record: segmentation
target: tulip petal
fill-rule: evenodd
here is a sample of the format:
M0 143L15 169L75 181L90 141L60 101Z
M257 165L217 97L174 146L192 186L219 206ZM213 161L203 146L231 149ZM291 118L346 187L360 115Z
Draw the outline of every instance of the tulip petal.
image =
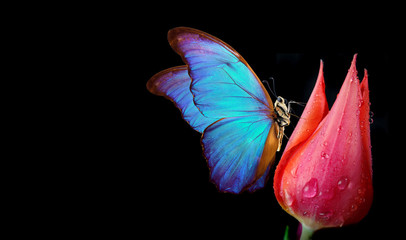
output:
M275 178L274 185L275 193L279 193L281 186L277 186L276 183L280 183L282 181L278 181L282 178L283 169L285 168L292 156L305 141L312 135L328 112L328 105L325 94L325 85L323 71L323 61L320 61L320 67L318 77L315 86L298 123L290 137L281 159L277 167L274 178ZM279 202L282 202L281 196L279 194L275 194ZM289 163L290 164L294 165L294 161Z
M363 152L368 155L366 156L368 159L372 159L371 149L370 132L370 104L369 95L368 78L368 74L366 68L364 71L364 77L360 85L360 90L362 98L360 104L363 104L361 105L360 112L361 134L363 143L362 146L367 147L363 151ZM370 174L372 177L372 164L369 164L368 169L370 170Z
M335 102L330 111L319 127L321 131L313 138L315 149L309 146L306 152L312 151L312 160L310 160L315 162L309 164L310 168L304 168L303 171L310 171L312 177L317 176L320 189L333 189L342 179L346 179L348 186L346 189L346 194L334 197L334 201L328 200L329 196L325 194L318 197L317 201L325 203L324 210L335 209L334 216L337 219L345 219L341 224L346 224L355 223L361 220L368 212L372 202L372 177L370 145L365 143L370 141L369 130L369 106L368 85L367 74L364 78L363 85L360 86L356 68L356 56L355 54L352 63L348 73ZM334 222L324 223L325 226L334 226ZM346 214L337 214L342 211ZM317 221L322 222L321 217ZM319 214L322 210L323 209L319 209Z
M298 145L302 142L306 141L313 133L315 131L319 124L328 113L328 105L325 94L325 85L323 71L323 61L320 61L320 67L318 77L315 86L299 121L293 132L287 145L285 149L285 152L294 146Z

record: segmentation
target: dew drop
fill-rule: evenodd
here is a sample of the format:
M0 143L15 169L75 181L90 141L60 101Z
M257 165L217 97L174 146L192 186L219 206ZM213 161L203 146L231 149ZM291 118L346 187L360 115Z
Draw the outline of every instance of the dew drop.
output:
M350 132L347 136L347 142L349 145L352 141L352 132Z
M322 151L321 154L322 159L328 159L330 157L328 153L327 155L327 153Z
M359 195L363 196L364 194L365 196L366 188L359 188L357 191Z
M310 198L311 198L315 197L318 192L318 183L317 179L313 178L307 182L303 188L303 197Z
M348 185L349 181L347 177L342 177L338 182L337 184L339 189L342 190L346 189Z
M292 196L289 194L287 190L284 191L284 196L286 204L289 206L290 206L292 205L294 200Z
M346 155L343 155L340 161L341 161L342 164L344 164L346 160Z
M361 107L363 105L364 101L362 100L360 100L358 106L359 107Z
M373 118L374 114L371 110L370 112L369 116L370 114L369 123L372 124L373 122Z
M340 227L342 227L343 226L345 221L343 217L344 216L340 216L335 220L335 224Z
M281 189L279 193L280 197L283 198L284 196L284 191Z
M296 175L298 168L296 167L294 168L292 168L290 172L293 177L296 177Z
M325 220L329 220L332 215L333 215L333 211L329 210L330 211L320 212L319 214L320 218Z

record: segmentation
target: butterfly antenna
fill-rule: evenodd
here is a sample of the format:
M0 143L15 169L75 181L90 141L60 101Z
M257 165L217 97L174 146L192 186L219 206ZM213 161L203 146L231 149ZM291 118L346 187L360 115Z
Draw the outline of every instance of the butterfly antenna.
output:
M273 83L274 95L277 99L276 89L275 84L275 79L272 77L269 78L272 80Z
M303 102L289 101L288 105L289 104L293 104L291 103L296 104L301 106L305 106L307 104Z
M296 104L301 106L305 106L306 104L307 103L293 101L289 101L288 104L288 110L290 113L291 109L291 104Z
M277 96L276 91L272 90L272 88L270 86L268 81L266 80L262 80L262 83L266 84L266 85L268 88L270 93L276 98L277 98ZM275 89L275 82L273 77L270 77L271 80L272 78L273 84L273 89Z
M297 115L291 112L290 115L295 117L299 119L301 118Z

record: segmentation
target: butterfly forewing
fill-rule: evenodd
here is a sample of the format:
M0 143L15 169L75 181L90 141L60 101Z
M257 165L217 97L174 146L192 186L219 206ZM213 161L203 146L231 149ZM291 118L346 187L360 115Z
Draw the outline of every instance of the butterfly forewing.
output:
M191 91L194 96L194 100L197 107L205 116L218 118L251 115L258 111L273 112L273 105L269 95L258 78L243 58L237 52L224 42L208 34L195 29L185 28L175 28L169 32L168 37L170 44L177 53L180 54L189 68L189 73L192 79Z

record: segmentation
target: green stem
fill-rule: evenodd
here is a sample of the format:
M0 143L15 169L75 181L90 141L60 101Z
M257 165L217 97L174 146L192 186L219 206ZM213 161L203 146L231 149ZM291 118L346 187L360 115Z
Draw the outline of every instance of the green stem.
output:
M283 240L290 240L289 237L289 226L287 225L285 229L285 234Z
M308 240L312 239L312 236L314 232L315 231L309 228L305 225L301 223L302 228L301 237L300 235L300 240Z

